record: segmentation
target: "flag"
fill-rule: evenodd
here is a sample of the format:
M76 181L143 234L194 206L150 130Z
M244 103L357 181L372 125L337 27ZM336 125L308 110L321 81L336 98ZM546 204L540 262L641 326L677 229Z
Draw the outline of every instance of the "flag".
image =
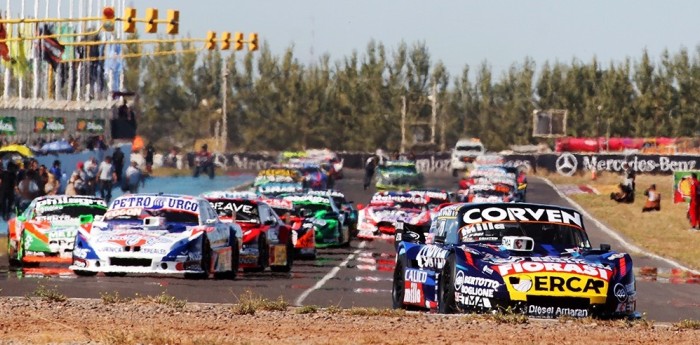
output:
M27 73L29 69L29 64L27 58L25 46L25 40L21 39L8 42L0 43L1 46L4 43L7 50L7 59L1 51L3 47L0 47L0 53L2 55L2 61L5 66L12 69L15 74L19 75L23 75ZM31 24L21 23L23 24L8 25L4 31L6 39L27 37L25 27L31 28ZM31 31L27 34L31 37Z
M58 42L64 45L67 43L72 43L76 40L74 36L68 36L75 33L76 31L73 25L68 23L63 23L59 28L59 32L61 36L58 37ZM75 51L74 46L70 45L65 46L64 52L62 56L62 60L71 60L75 58Z
M1 57L3 61L8 62L11 60L9 53L9 48L6 41L0 41L0 57ZM5 29L4 23L0 23L0 40L4 40L8 37L7 33ZM2 19L2 17L0 14L0 19Z
M119 89L119 77L123 70L124 60L122 56L122 46L119 44L113 44L108 46L107 51L107 58L104 65L105 71L107 73L111 73L113 84L112 90L109 91L115 91Z
M48 38L44 38L38 41L40 54L39 58L41 58L50 64L55 71L60 62L65 49L63 45L55 38L50 37ZM48 36L53 34L54 25L49 25L45 24L41 27L40 32L40 36Z

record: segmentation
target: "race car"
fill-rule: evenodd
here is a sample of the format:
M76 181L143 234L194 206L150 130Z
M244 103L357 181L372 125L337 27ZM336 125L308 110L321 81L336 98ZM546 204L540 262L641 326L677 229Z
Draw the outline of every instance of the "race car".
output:
M408 192L394 192L385 191L375 193L368 205L358 204L358 223L357 227L358 231L357 238L370 239L385 237L393 237L396 229L396 223L399 221L413 225L424 224L431 221L430 213L427 208L426 198L420 195L415 195Z
M302 227L306 227L315 229L315 243L317 248L323 248L333 246L341 246L348 245L350 241L350 237L348 228L343 226L345 216L338 208L333 199L327 196L320 196L301 194L296 195L284 195L283 199L287 200L292 202L297 216L303 218L303 222Z
M541 318L598 316L603 317L625 317L636 316L636 287L632 259L628 254L611 251L609 245L602 244L598 250L592 247L586 233L582 215L574 210L552 205L493 203L467 204L463 203L444 207L425 238L404 230L398 234L397 259L393 277L392 302L394 308L416 308L436 310L440 313L514 311Z
M89 196L50 195L34 199L22 213L8 222L8 253L11 268L43 263L59 263L70 264L74 244L74 240L79 228L90 229L95 216L103 215L106 210L106 203L100 198Z
M523 167L504 166L505 172L515 175L517 183L517 193L520 194L518 199L522 202L526 202L527 186L527 176Z
M75 239L71 268L77 275L91 276L103 271L107 276L121 276L129 273L148 274L184 274L185 278L208 278L211 272L215 278L235 279L238 269L238 260L242 235L240 228L221 222L208 201L200 197L166 194L129 194L114 199L102 219L94 222L92 228L80 229Z
M219 198L207 197L207 199L223 223L236 224L242 228L242 247L240 253L239 266L246 272L262 272L269 266L272 272L289 272L293 264L293 251L294 247L291 228L281 220L268 204L259 200L243 198Z
M515 202L519 199L512 185L493 183L490 181L483 181L485 182L471 185L464 195L463 193L462 201L473 203L492 202Z
M328 183L329 177L326 172L317 164L305 164L299 168L301 174L304 178L304 186L309 189L314 190L324 190L328 187Z
M358 212L354 205L353 201L347 200L345 196L342 192L335 190L328 189L330 190L316 191L312 190L307 192L308 195L312 195L327 196L331 197L336 204L338 206L345 216L345 218L343 226L348 227L351 237L356 235L357 227L357 216Z
M418 172L415 163L411 161L389 161L382 165L379 166L376 173L376 183L375 187L379 190L407 190L419 188L423 186L424 178L422 174Z
M291 201L278 197L273 198L261 197L259 200L269 205L285 224L289 225L292 230L292 241L294 245L294 250L295 258L304 259L315 259L317 254L316 245L316 232L312 224L311 220L299 215Z
M302 182L270 182L262 185L256 186L256 193L268 197L274 197L278 195L292 193L300 193L305 190L304 186Z

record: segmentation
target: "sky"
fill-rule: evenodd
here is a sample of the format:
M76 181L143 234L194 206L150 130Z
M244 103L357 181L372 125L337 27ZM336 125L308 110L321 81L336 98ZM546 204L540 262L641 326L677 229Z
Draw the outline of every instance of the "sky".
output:
M574 58L588 63L595 55L604 64L623 61L627 57L637 60L645 48L655 60L665 48L674 53L685 47L693 52L700 42L700 1L681 0L670 2L643 0L528 1L522 0L433 0L356 0L352 1L308 0L267 0L247 1L225 0L126 0L126 4L137 8L139 18L143 16L147 7L158 8L163 18L168 8L180 10L180 33L204 38L207 31L257 32L262 42L277 55L292 45L297 58L304 63L316 62L323 53L329 53L333 62L355 51L362 54L371 39L381 42L391 51L403 41L410 45L416 42L425 42L434 62L441 60L452 76L460 75L466 64L473 70L485 60L499 76L513 64L522 62L525 57L531 57L539 68L545 61L569 63ZM23 0L1 0L0 7L5 8L5 1L11 1L14 13ZM114 2L119 3L123 0L94 0L94 7ZM65 16L70 0L61 0ZM40 2L41 16L47 0L35 0ZM33 9L34 0L24 0ZM50 0L53 8L60 0ZM72 0L77 7L81 0ZM143 23L137 29L143 33Z

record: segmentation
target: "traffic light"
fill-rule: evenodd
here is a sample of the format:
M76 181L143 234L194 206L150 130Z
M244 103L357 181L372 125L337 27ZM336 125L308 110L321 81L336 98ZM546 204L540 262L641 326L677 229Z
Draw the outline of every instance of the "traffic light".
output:
M211 50L215 50L216 46L216 33L213 31L208 31L207 35L206 48L206 49Z
M231 33L229 32L223 32L222 35L221 40L222 38L221 46L221 50L226 50L230 49L230 45Z
M148 33L157 33L158 10L154 8L147 8L146 13L146 30L144 30Z
M177 35L179 31L179 10L168 10L167 17L168 25L167 23L167 28L166 32L171 35Z
M241 32L235 32L234 36L235 40L234 49L237 51L239 51L243 49L244 39L244 34Z
M249 51L257 51L258 49L258 34L256 33L250 33L249 36L248 45L249 43Z
M125 7L124 20L123 18L124 24L124 32L129 33L134 33L136 30L136 9L134 8L127 7L126 9Z
M106 6L108 7L104 7L102 14L102 27L104 31L109 32L113 32L115 25L115 12L113 7Z

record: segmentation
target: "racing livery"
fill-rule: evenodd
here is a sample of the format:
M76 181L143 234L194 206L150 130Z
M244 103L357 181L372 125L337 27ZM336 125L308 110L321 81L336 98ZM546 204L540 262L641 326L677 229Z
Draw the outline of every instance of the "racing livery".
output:
M216 212L205 199L196 197L166 194L132 194L119 197L113 201L101 220L94 222L92 228L80 229L75 239L71 268L77 275L88 276L103 272L107 275L123 275L130 273L183 274L187 278L208 278L211 272L217 278L234 279L237 273L241 239L240 229L220 221Z
M290 193L304 191L304 178L298 169L283 167L274 167L276 168L265 169L258 172L253 184L258 194L269 196L272 196L284 193Z
M434 309L441 313L470 312L487 312L510 309L535 317L550 318L561 316L580 317L596 316L607 317L621 317L636 316L636 286L631 257L627 254L611 251L608 245L601 245L600 249L592 248L586 234L581 214L573 210L556 206L532 204L484 203L480 204L457 204L443 208L424 241L414 234L404 230L397 248L398 253L393 280L392 299L394 308L412 307Z
M315 232L315 243L317 248L333 246L346 245L350 243L350 237L348 228L343 226L345 220L345 216L338 208L333 199L327 196L323 196L300 194L302 195L286 195L282 198L293 203L296 215L303 218L302 227L313 228Z
M308 191L307 194L312 195L327 196L331 197L336 204L338 206L345 216L343 227L344 226L348 227L349 232L352 236L356 235L357 226L357 222L358 212L354 205L352 201L347 200L345 196L342 192L335 190L330 189L323 191Z
M299 215L291 201L280 198L271 198L261 197L260 200L269 205L285 224L291 225L292 233L292 241L294 245L295 258L315 259L316 255L316 234L310 220Z
M293 264L293 241L290 227L281 220L268 204L262 201L244 198L218 198L206 197L223 223L236 224L242 229L242 248L240 254L240 266L244 271L255 272L262 272L269 266L273 272L289 272Z
M379 166L376 173L376 188L379 190L407 190L422 187L424 178L422 174L418 172L414 161L389 161L382 165Z
M425 197L421 195L413 194L409 192L394 192L385 191L375 193L368 205L358 205L358 223L357 227L358 231L357 238L370 239L386 236L393 236L396 229L396 223L400 221L404 223L417 225L426 223L430 221L430 213L427 209L427 201Z
M32 201L25 211L8 222L8 252L11 266L20 266L45 262L62 263L71 263L71 254L73 250L74 240L79 228L90 229L95 216L103 215L106 210L106 203L100 198L89 196L77 196L54 195L36 198Z

